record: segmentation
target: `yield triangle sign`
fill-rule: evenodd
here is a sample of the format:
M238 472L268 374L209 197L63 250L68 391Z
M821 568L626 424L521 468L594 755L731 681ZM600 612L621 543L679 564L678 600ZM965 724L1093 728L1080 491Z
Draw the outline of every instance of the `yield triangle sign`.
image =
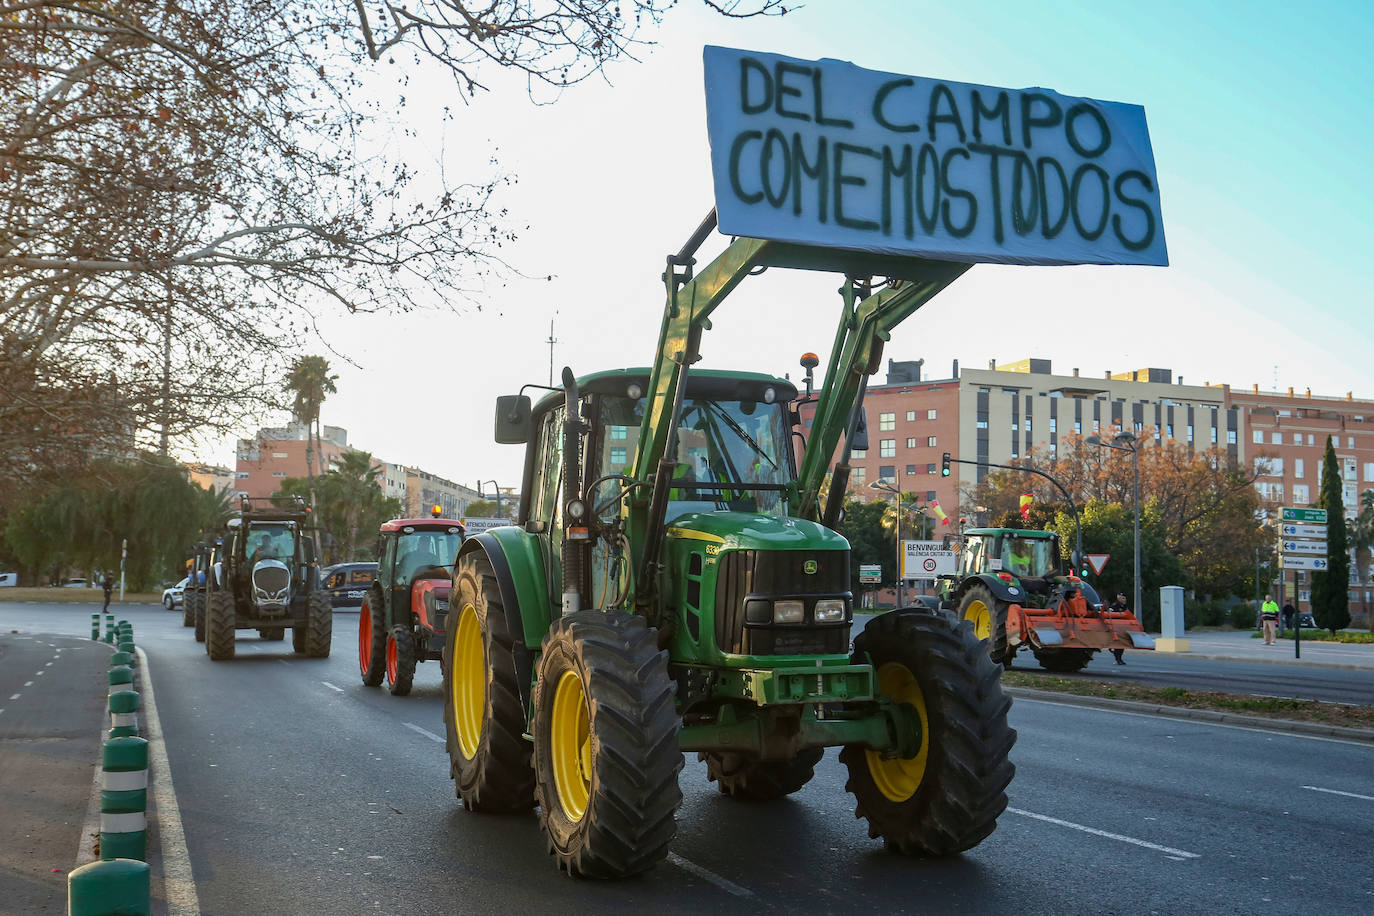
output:
M1094 574L1100 575L1104 567L1110 556L1109 554L1085 554L1085 558L1093 570Z

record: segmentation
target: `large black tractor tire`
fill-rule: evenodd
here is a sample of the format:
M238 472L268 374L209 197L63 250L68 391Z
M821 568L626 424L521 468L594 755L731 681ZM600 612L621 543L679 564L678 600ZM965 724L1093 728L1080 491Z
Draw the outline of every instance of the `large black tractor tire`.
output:
M286 630L282 627L259 628L260 637L265 641L282 641Z
M657 633L640 617L612 611L587 610L565 615L554 623L544 640L534 693L533 738L539 820L550 850L561 868L576 877L617 878L646 871L665 858L676 832L675 815L683 800L677 777L684 763L678 743L680 720L675 709L675 687L667 672L667 654L657 648Z
M192 627L195 625L196 607L199 602L199 595L191 593L185 593L183 599L183 627Z
M304 624L299 624L292 627L292 645L294 653L299 654L305 654L307 647L307 626Z
M979 583L971 586L961 598L957 612L957 619L971 622L977 638L988 640L988 649L991 659L998 664L1009 663L1014 654L1008 651L1007 623L1008 605L995 597L986 585Z
M376 592L370 592L361 605L359 623L359 663L362 682L365 686L376 687L380 685L385 674L386 654L386 633L384 613Z
M520 697L514 644L501 595L490 561L481 551L473 551L457 560L446 623L446 638L442 661L446 744L456 793L467 810L496 812L529 810L535 804L531 745L523 737L527 722Z
M703 752L698 754L698 759L707 762L708 779L717 782L720 793L736 799L761 801L778 799L799 791L813 778L815 765L823 758L824 748L813 748L801 751L796 757L785 761L759 761L739 754L727 752Z
M213 593L208 593L202 600L198 602L194 612L194 634L197 642L204 643L206 639L206 614L209 601L213 598Z
M1015 772L1008 756L1017 734L1006 722L1011 701L1000 684L1000 667L994 664L970 625L918 610L901 610L881 615L868 624L855 642L854 661L874 664L880 692L917 708L922 724L921 748L914 757L891 759L860 746L846 746L839 757L850 773L845 788L856 797L856 817L868 819L870 837L882 838L889 849L908 855L941 856L962 852L979 844L995 830L997 819L1008 803L1005 791Z
M388 634L386 649L386 679L392 696L406 696L410 694L417 662L415 638L411 630L398 624Z
M1045 670L1057 673L1071 673L1080 671L1090 662L1095 650L1067 648L1069 649L1042 649L1034 652L1036 659Z
M324 593L314 592L309 597L307 604L307 624L304 635L304 650L306 655L313 658L327 658L330 654L332 642L332 608Z
M235 654L235 637L236 611L233 595L228 592L216 592L209 597L205 613L205 642L207 653L211 659L216 661L232 659Z

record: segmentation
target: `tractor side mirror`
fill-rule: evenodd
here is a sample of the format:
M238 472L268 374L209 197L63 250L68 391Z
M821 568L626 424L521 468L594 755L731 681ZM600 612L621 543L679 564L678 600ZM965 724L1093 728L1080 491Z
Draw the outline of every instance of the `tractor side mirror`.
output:
M499 396L497 400L495 427L495 441L499 444L525 444L529 439L532 430L531 409L531 399L525 395Z
M866 418L866 411L862 404L859 407L859 416L850 445L852 450L866 451L869 447L868 432L868 428Z

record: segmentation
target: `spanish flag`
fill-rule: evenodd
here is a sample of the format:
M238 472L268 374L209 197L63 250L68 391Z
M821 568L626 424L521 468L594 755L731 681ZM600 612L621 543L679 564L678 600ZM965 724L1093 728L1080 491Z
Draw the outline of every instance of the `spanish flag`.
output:
M928 505L940 520L940 525L950 525L950 520L939 504L938 500L934 499L929 501Z
M1029 521L1030 508L1034 498L1033 494L1029 492L1024 492L1020 495L1019 506L1019 511L1023 521Z

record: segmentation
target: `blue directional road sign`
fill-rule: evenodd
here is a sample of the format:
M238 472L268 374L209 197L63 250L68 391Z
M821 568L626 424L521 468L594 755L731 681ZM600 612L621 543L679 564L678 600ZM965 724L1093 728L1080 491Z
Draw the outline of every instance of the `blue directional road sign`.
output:
M1298 556L1284 555L1281 559L1281 564L1284 569L1300 570L1323 571L1329 569L1329 560L1324 557L1310 556Z

